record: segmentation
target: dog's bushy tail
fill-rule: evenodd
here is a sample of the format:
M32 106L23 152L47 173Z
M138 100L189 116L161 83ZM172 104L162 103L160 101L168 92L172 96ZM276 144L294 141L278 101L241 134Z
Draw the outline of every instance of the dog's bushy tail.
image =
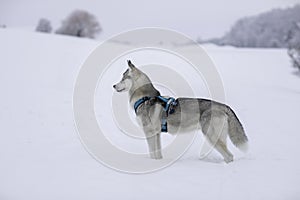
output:
M244 152L247 152L248 148L248 139L246 135L243 127L241 123L234 112L230 107L227 107L227 111L226 112L228 116L228 133L231 140L234 145L239 149Z

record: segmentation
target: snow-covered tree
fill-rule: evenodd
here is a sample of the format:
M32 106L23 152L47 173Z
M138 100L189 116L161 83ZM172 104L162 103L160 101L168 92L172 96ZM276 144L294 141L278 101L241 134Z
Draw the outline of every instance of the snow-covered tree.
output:
M277 9L255 16L242 18L236 22L229 32L225 34L222 38L211 40L210 41L216 43L220 45L230 45L240 47L283 47L285 48L290 46L290 44L294 44L298 43L300 39L299 34L299 26L297 25L300 21L300 5L293 6L295 7L284 9Z
M101 27L96 17L86 11L80 10L75 10L64 20L63 21L61 27L55 31L58 34L62 34L80 37L95 38L97 34L101 31Z
M36 26L36 31L40 32L51 33L52 29L51 23L48 19L42 18L41 18L38 23L37 28Z

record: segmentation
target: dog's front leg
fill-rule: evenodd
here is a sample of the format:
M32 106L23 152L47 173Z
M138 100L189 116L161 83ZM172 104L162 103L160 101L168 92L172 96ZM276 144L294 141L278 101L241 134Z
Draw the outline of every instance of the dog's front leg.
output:
M160 136L160 132L156 134L155 139L155 143L156 147L155 145L156 152L155 150L156 155L156 159L162 159L161 145L161 141L160 138L161 138Z
M147 112L142 112L139 116L139 121L142 122L143 130L145 134L147 140L150 156L151 158L156 159L160 159L162 158L161 147L160 134L161 132L160 121L156 119L160 119L156 116L152 116L151 120L150 117L147 110Z
M149 133L146 133L147 140L150 156L153 159L160 159L162 158L161 147L160 137L160 133L153 133L147 132Z

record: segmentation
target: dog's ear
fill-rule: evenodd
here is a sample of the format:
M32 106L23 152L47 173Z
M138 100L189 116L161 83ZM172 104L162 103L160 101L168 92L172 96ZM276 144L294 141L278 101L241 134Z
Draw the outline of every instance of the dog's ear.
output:
M136 68L132 63L130 60L127 60L128 65L131 70L135 69Z

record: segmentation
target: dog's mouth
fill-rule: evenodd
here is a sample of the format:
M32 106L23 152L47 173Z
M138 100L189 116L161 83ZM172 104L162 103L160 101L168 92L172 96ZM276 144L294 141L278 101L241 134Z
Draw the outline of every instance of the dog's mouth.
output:
M113 87L117 92L121 92L125 90L125 88L120 89L117 87L117 83L116 85L113 85Z
M117 92L121 92L125 90L124 88L122 89L116 89Z

